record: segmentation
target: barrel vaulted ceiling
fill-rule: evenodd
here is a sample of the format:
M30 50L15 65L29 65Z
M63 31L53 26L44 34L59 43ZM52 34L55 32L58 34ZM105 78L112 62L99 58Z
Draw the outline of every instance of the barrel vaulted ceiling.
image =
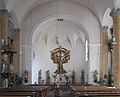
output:
M19 21L22 21L27 14L36 7L49 2L57 1L57 0L9 0L7 2L7 7L10 11L11 10L13 9L16 13L19 19ZM114 6L114 1L116 0L63 0L64 1L72 2L77 3L86 7L93 12L94 15L99 19L99 18L101 19L104 13L107 8L111 8L111 10ZM59 1L63 1L62 0L58 0Z
M69 34L70 33L66 34L66 39L64 38L59 41L64 42L61 40L69 40L69 44L73 44L79 39L81 39L84 43L85 39L88 39L90 41L97 41L94 43L98 43L101 41L98 38L99 36L94 39L94 36L98 36L96 35L99 34L94 32L100 32L101 28L106 25L110 23L111 19L111 16L110 18L109 14L112 8L113 9L115 0L7 0L7 3L6 7L10 10L8 11L12 11L15 13L18 20L18 24L21 29L23 24L25 24L25 21L28 17L33 16L31 17L35 19L38 21L34 23L33 23L34 27L32 26L34 30L32 33L33 34L29 33L28 34L31 39L30 40L34 43L36 43L36 40L37 42L40 35L42 37L42 33L38 34L40 32L46 32L43 36L48 35L49 31L47 33L46 28L50 30L50 27L53 27L54 31L56 29L55 26L55 15L58 11L58 14L60 11L63 12L62 18L63 18L67 21L64 21L64 24L68 24L69 26L74 25L73 28L73 29L77 29L77 32L76 30L72 31L75 33L70 34L75 37L77 38L75 39L70 37ZM97 23L96 29L93 31L94 27L90 26L92 23L93 22ZM29 40L24 40L26 36L24 34L23 37L22 43L24 44L26 43L24 42ZM52 18L49 18L45 20L42 19L46 17L50 17L53 16ZM37 18L38 16L38 19L34 18L34 12ZM49 44L51 38L47 37L49 41L48 42ZM52 7L55 8L54 12L52 11ZM56 35L55 36L54 34L52 39L55 39ZM49 9L49 12L50 10L52 14L49 14L51 13L46 11ZM67 26L64 26L64 27L66 31ZM41 16L38 13L38 12L42 14ZM89 17L89 14L91 14L91 17ZM30 21L34 22L34 20L32 20ZM48 24L46 27L44 26L47 24ZM79 37L79 36L83 36L84 37ZM39 18L39 17L43 17L41 18ZM44 40L46 40L45 37ZM109 7L109 10L107 10L108 9ZM42 21L44 22L39 22ZM75 11L76 9L76 13ZM106 13L106 9L107 11ZM78 21L79 19L79 23ZM94 25L96 25L95 23ZM45 16L42 16L43 15ZM109 18L108 17L109 15ZM94 18L91 18L92 17ZM98 39L98 42L97 40Z

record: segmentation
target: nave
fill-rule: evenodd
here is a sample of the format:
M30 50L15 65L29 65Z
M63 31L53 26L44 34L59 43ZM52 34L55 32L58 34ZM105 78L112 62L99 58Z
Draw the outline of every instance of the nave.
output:
M70 95L70 91L63 91L62 93L62 97L73 97L71 96ZM54 91L50 91L50 92L47 97L55 97Z
M120 0L0 0L0 97L81 97L85 96L90 97L101 97L105 96L109 97L114 96L120 96ZM55 85L56 84L57 86L62 85L58 91Z
M114 87L98 86L89 86L73 85L74 86L68 85L63 85L59 87L59 88L54 85L55 86L48 86L32 85L26 85L22 86L13 87L5 88L0 88L0 97L87 97L85 96L90 97L119 97L120 95L120 89Z

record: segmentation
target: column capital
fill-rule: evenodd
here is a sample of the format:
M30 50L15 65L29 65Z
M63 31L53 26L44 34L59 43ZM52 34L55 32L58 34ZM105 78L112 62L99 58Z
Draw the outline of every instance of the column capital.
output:
M20 32L20 28L15 28L14 31L16 32Z
M110 15L111 17L120 16L120 8L116 8L118 9L113 9L110 13Z
M0 15L3 16L9 16L9 13L7 9L1 9L0 11Z
M21 34L20 33L20 28L15 28L14 30L14 34L17 35Z
M108 32L108 26L103 26L102 31L103 32Z

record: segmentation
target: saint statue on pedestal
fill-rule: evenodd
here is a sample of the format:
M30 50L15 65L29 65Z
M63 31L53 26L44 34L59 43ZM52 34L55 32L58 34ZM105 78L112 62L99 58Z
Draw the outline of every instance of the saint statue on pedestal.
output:
M23 74L23 79L25 83L28 83L28 71L26 69L25 72Z
M42 84L42 75L41 77L42 73L42 70L40 69L38 73L38 84Z
M47 80L46 78L46 84L49 85L50 85L50 70L47 70L46 72L46 76Z
M97 83L98 81L98 73L96 69L93 73L93 79L94 83Z
M6 68L6 64L2 63L1 68L1 74L3 74L3 75L7 72Z
M72 84L75 84L75 71L73 69L72 76Z
M5 75L8 71L7 72L8 66L8 58L7 54L4 54L2 57L1 72L1 74Z
M82 68L81 73L81 84L84 85L85 79L85 72Z
M102 83L103 85L108 86L108 78L106 74L105 73Z

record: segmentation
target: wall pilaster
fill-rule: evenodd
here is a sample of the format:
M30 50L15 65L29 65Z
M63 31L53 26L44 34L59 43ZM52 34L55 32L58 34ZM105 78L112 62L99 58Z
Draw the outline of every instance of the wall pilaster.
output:
M102 66L101 67L102 77L103 79L104 75L107 75L108 76L109 67L108 66L108 52L109 48L108 47L108 27L106 26L104 26L102 30Z
M115 87L120 88L120 8L116 9L113 9L110 14L112 16L113 20L113 34L115 37L117 45L116 43L113 48L114 60L115 74L114 73L115 82L114 83Z
M9 13L7 9L4 9L0 10L0 26L1 30L0 28L0 34L2 42L4 42L5 45L9 44L8 43L8 23Z
M20 30L21 29L17 28L15 29L14 30L14 34L13 38L14 40L13 47L17 52L14 56L14 60L13 61L15 65L15 73L20 75Z

